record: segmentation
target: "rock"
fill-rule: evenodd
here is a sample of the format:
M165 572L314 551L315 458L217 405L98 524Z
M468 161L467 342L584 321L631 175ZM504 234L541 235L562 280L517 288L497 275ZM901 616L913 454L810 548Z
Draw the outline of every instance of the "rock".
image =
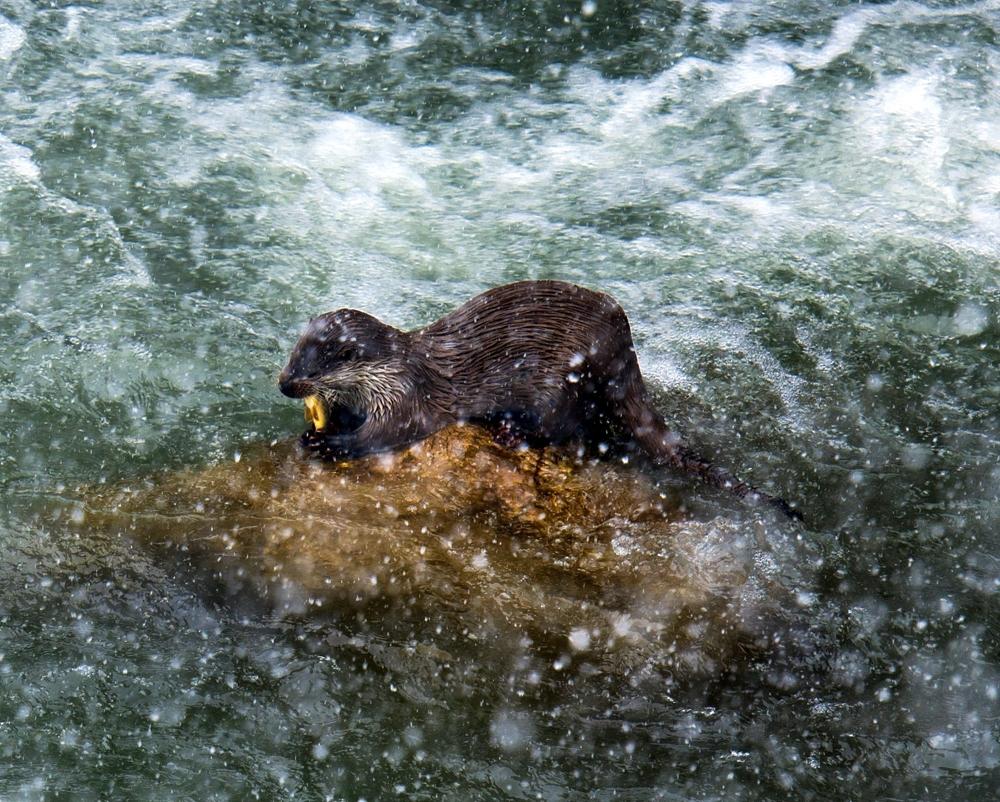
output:
M743 600L758 600L761 578L753 574L755 539L732 522L687 522L649 476L620 464L581 462L562 450L514 451L500 447L477 427L453 427L401 452L340 463L309 462L292 442L246 450L238 461L165 474L136 486L85 488L79 494L86 515L63 516L69 527L82 531L126 534L144 547L189 568L204 591L232 606L256 613L308 620L332 618L345 630L376 627L391 639L432 626L443 632L440 643L460 638L489 642L500 648L528 641L557 660L584 659L633 666L651 658L677 661L678 670L697 671L717 665L739 640Z

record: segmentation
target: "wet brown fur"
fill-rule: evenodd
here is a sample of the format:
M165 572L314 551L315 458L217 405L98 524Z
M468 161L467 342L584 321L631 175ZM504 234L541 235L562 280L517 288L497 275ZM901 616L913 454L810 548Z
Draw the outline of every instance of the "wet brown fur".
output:
M591 444L618 442L637 445L654 463L671 466L739 496L759 498L797 519L802 516L783 501L736 479L732 474L701 459L684 446L651 404L637 362L628 320L621 306L608 295L561 281L523 281L486 291L422 330L400 331L361 311L343 309L314 318L296 345L279 381L282 392L295 399L318 393L323 399L332 423L324 432L306 431L302 444L323 458L342 458L389 450L420 440L451 424L466 422L484 426L503 438L539 445L577 440Z

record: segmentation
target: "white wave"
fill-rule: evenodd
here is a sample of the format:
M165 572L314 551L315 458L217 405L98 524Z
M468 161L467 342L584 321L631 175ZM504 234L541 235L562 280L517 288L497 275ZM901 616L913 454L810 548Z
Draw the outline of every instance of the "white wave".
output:
M26 40L26 36L23 29L4 18L0 16L0 61L5 61L10 59L22 46Z
M790 53L792 62L800 68L814 70L824 68L840 56L849 53L855 46L870 23L880 15L874 9L863 8L851 12L837 20L829 36L820 48L814 49L804 47Z
M932 190L940 201L953 206L957 201L956 188L945 172L945 160L957 131L951 127L949 117L944 108L939 75L929 71L920 71L882 80L867 99L857 106L854 117L859 153L864 159L876 158L885 166L891 166L895 174L889 188L902 192L911 191L916 186Z
M39 169L32 159L32 152L26 147L16 144L0 133L0 178L5 175L16 182L33 182L38 180L40 174Z
M761 42L755 47L748 48L740 53L732 62L724 65L718 70L718 83L713 95L714 103L721 103L744 94L761 92L792 83L796 75L787 62L785 50L769 42Z
M367 192L392 191L405 191L428 195L428 186L420 171L436 161L430 148L416 148L405 141L399 131L366 120L360 117L344 114L336 117L322 125L317 136L308 146L308 152L316 169L322 173L348 171L351 175L351 183L354 189L364 188Z
M63 38L68 41L77 39L80 33L84 9L72 6L65 9L66 19L66 25L63 34Z

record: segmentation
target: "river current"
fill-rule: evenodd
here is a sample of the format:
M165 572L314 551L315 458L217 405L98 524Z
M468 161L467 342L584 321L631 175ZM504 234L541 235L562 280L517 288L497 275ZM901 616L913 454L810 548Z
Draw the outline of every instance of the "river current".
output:
M990 799L1000 784L1000 4L760 2L192 2L34 3L0 0L0 622L0 799L633 800ZM689 666L647 629L641 659L625 643L629 623L670 613L619 603L606 645L595 630L559 627L512 641L500 592L493 629L468 631L469 611L427 619L405 631L345 605L320 617L238 603L138 541L88 530L84 513L49 514L79 486L106 487L232 462L302 430L302 408L277 393L274 378L307 317L340 306L360 307L404 329L422 326L489 286L527 278L561 278L613 293L629 314L642 370L668 420L701 452L799 504L807 518L800 528L668 475L658 481L707 534L703 544L677 535L703 573L724 542L743 544L754 589L740 591L740 656L714 652L719 631L696 617L678 624ZM516 563L504 580L519 597ZM585 590L559 590L586 606Z

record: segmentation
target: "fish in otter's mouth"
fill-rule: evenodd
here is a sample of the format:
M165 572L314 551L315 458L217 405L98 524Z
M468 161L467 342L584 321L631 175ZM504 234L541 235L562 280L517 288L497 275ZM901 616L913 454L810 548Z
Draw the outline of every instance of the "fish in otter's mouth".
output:
M305 420L312 423L316 431L321 431L325 428L327 420L326 411L322 401L318 395L311 395L304 398L305 410Z
M303 397L306 421L312 423L314 430L318 432L325 431L329 427L332 432L339 433L348 433L356 430L365 422L367 415L357 412L344 404L332 403L325 399L319 394L314 394Z

